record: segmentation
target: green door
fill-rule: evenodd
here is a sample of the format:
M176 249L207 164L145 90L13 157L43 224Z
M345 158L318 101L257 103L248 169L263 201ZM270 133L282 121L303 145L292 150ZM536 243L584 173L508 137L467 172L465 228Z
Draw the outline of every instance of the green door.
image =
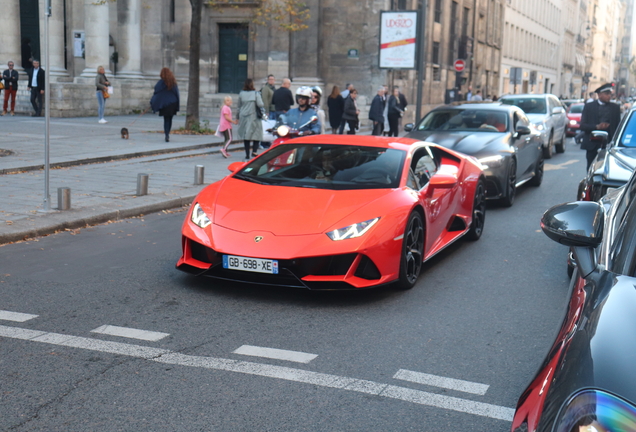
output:
M31 59L36 59L41 61L40 56L40 40L39 17L39 7L38 0L20 0L20 14L21 48L21 66L26 69L32 69L32 64ZM15 63L18 63L17 58Z
M219 24L219 93L238 93L242 90L244 82L247 77L248 32L248 27L242 24Z

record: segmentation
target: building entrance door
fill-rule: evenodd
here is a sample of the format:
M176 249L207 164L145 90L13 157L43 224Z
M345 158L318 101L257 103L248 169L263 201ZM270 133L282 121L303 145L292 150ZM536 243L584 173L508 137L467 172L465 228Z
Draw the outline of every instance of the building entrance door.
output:
M219 93L238 93L242 90L244 82L247 77L247 64L248 42L249 32L248 27L242 24L219 24L219 81L218 85Z
M40 56L40 40L39 17L39 7L38 0L20 0L20 20L21 42L21 66L26 70L32 68L32 59L36 59L41 61ZM48 67L47 64L42 66Z

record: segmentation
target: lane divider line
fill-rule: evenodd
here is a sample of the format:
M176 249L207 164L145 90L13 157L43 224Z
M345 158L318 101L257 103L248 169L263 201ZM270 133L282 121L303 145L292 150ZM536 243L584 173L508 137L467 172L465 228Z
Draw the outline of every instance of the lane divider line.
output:
M307 364L319 355L295 351L286 350L262 347L248 345L244 345L232 352L237 354L283 360Z
M279 366L221 358L186 355L163 349L93 339L12 327L0 325L0 337L32 341L49 344L129 356L166 364L194 367L240 373L273 378L331 388L346 390L414 403L421 405L440 408L511 422L515 409L480 402L442 395L376 382Z
M96 333L115 336L137 339L148 341L158 341L170 335L167 333L156 332L124 327L120 327L111 325L104 325L90 331Z
M0 320L4 320L18 322L25 322L35 318L39 316L37 315L23 313L0 310Z
M393 378L416 383L469 393L480 395L485 395L489 387L489 385L449 378L423 373L400 369L393 377Z

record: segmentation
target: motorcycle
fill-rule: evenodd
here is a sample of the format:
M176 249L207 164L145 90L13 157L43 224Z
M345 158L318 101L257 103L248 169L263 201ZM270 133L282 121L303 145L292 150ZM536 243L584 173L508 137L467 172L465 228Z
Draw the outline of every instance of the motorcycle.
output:
M319 121L317 116L312 116L310 120L296 129L284 124L278 126L269 131L276 137L272 143L271 148L284 143L291 139L306 135L306 131L301 130ZM296 150L292 150L283 153L269 162L268 163L268 172L274 171L293 164L295 160Z

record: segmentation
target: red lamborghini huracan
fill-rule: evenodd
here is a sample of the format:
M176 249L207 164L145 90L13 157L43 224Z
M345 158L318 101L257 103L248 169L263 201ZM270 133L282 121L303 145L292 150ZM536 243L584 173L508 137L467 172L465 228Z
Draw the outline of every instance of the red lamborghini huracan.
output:
M422 263L462 236L475 241L481 236L485 219L485 185L481 166L475 159L433 144L410 139L361 136L316 135L292 140L272 148L249 162L236 162L228 166L232 174L202 190L195 199L181 229L183 254L177 264L178 269L198 275L234 281L315 289L351 289L364 288L396 282L399 288L408 289L416 283Z

